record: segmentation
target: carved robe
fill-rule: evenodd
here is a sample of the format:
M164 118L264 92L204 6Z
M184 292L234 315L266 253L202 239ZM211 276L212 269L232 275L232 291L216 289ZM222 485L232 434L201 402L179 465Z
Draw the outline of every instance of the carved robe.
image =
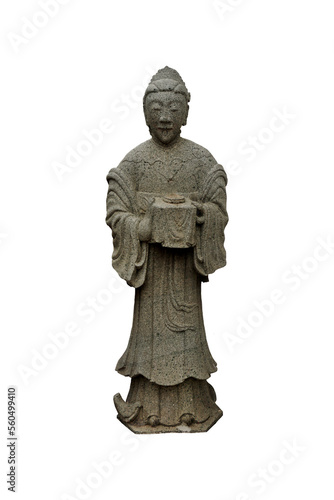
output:
M110 170L107 179L109 183L106 221L112 230L114 247L112 263L118 274L136 289L132 331L126 350L115 367L119 373L133 378L128 401L149 399L146 406L143 402L142 423L153 413L159 412L159 398L166 397L175 402L168 405L167 414L158 416L166 426L175 424L183 413L194 414L198 422L208 417L208 408L214 399L214 390L206 381L217 368L208 347L203 321L201 297L201 283L208 280L208 274L225 265L224 230L227 220L225 188L227 181L225 172L208 151L195 143L180 137L173 145L161 146L152 139L145 142L130 152L117 168ZM194 224L195 242L187 248L171 248L160 243L143 242L138 239L138 225L153 198L175 193L204 204L203 224ZM194 408L193 402L202 399L200 407ZM164 230L170 231L168 224Z

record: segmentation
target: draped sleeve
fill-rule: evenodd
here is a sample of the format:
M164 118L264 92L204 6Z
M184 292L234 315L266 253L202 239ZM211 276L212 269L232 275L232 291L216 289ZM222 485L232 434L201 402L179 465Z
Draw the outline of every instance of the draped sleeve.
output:
M113 244L112 265L119 275L122 278L131 286L136 288L141 286L145 280L147 264L148 246L147 242L141 242L138 237L138 225L140 221L139 212L137 205L135 183L127 169L121 167L122 163L119 167L110 170L107 176L108 185L109 183L107 198L107 209L106 222L112 230Z
M203 281L207 281L207 276L216 270L226 265L226 254L224 244L224 230L228 220L228 215L226 209L226 191L227 177L223 167L221 165L215 164L209 171L204 180L200 193L200 199L203 204L204 212L204 223L197 227L196 244L194 254L194 262L197 272L203 276Z

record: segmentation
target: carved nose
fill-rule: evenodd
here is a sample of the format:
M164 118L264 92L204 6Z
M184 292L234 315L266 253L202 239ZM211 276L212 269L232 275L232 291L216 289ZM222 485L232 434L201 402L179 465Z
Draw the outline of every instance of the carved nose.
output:
M160 121L162 123L170 122L171 120L170 115L165 112L161 115L159 122Z

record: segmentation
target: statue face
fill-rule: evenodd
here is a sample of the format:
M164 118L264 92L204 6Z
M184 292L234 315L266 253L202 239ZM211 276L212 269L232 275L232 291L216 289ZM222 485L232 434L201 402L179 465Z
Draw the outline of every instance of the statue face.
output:
M145 103L145 112L146 122L150 129L152 136L159 142L163 144L168 144L174 140L180 133L181 126L186 124L188 108L185 98L182 94L178 94L171 91L167 91L163 92L153 92L147 95Z

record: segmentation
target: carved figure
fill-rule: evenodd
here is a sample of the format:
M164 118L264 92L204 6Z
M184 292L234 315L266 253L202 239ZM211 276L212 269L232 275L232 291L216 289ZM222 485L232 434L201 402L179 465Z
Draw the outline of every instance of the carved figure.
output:
M202 315L201 286L215 270L225 266L224 229L228 221L225 186L227 182L225 171L206 149L180 136L180 129L187 123L190 95L180 75L173 69L165 67L154 75L144 94L144 114L152 138L130 151L116 168L111 169L108 175L107 215L106 222L112 228L113 244L112 266L130 286L135 287L135 300L132 329L127 348L117 363L116 370L122 375L131 377L131 387L125 402L118 393L114 397L119 420L135 433L188 432L206 431L223 415L216 403L215 391L207 380L218 368L208 348Z

